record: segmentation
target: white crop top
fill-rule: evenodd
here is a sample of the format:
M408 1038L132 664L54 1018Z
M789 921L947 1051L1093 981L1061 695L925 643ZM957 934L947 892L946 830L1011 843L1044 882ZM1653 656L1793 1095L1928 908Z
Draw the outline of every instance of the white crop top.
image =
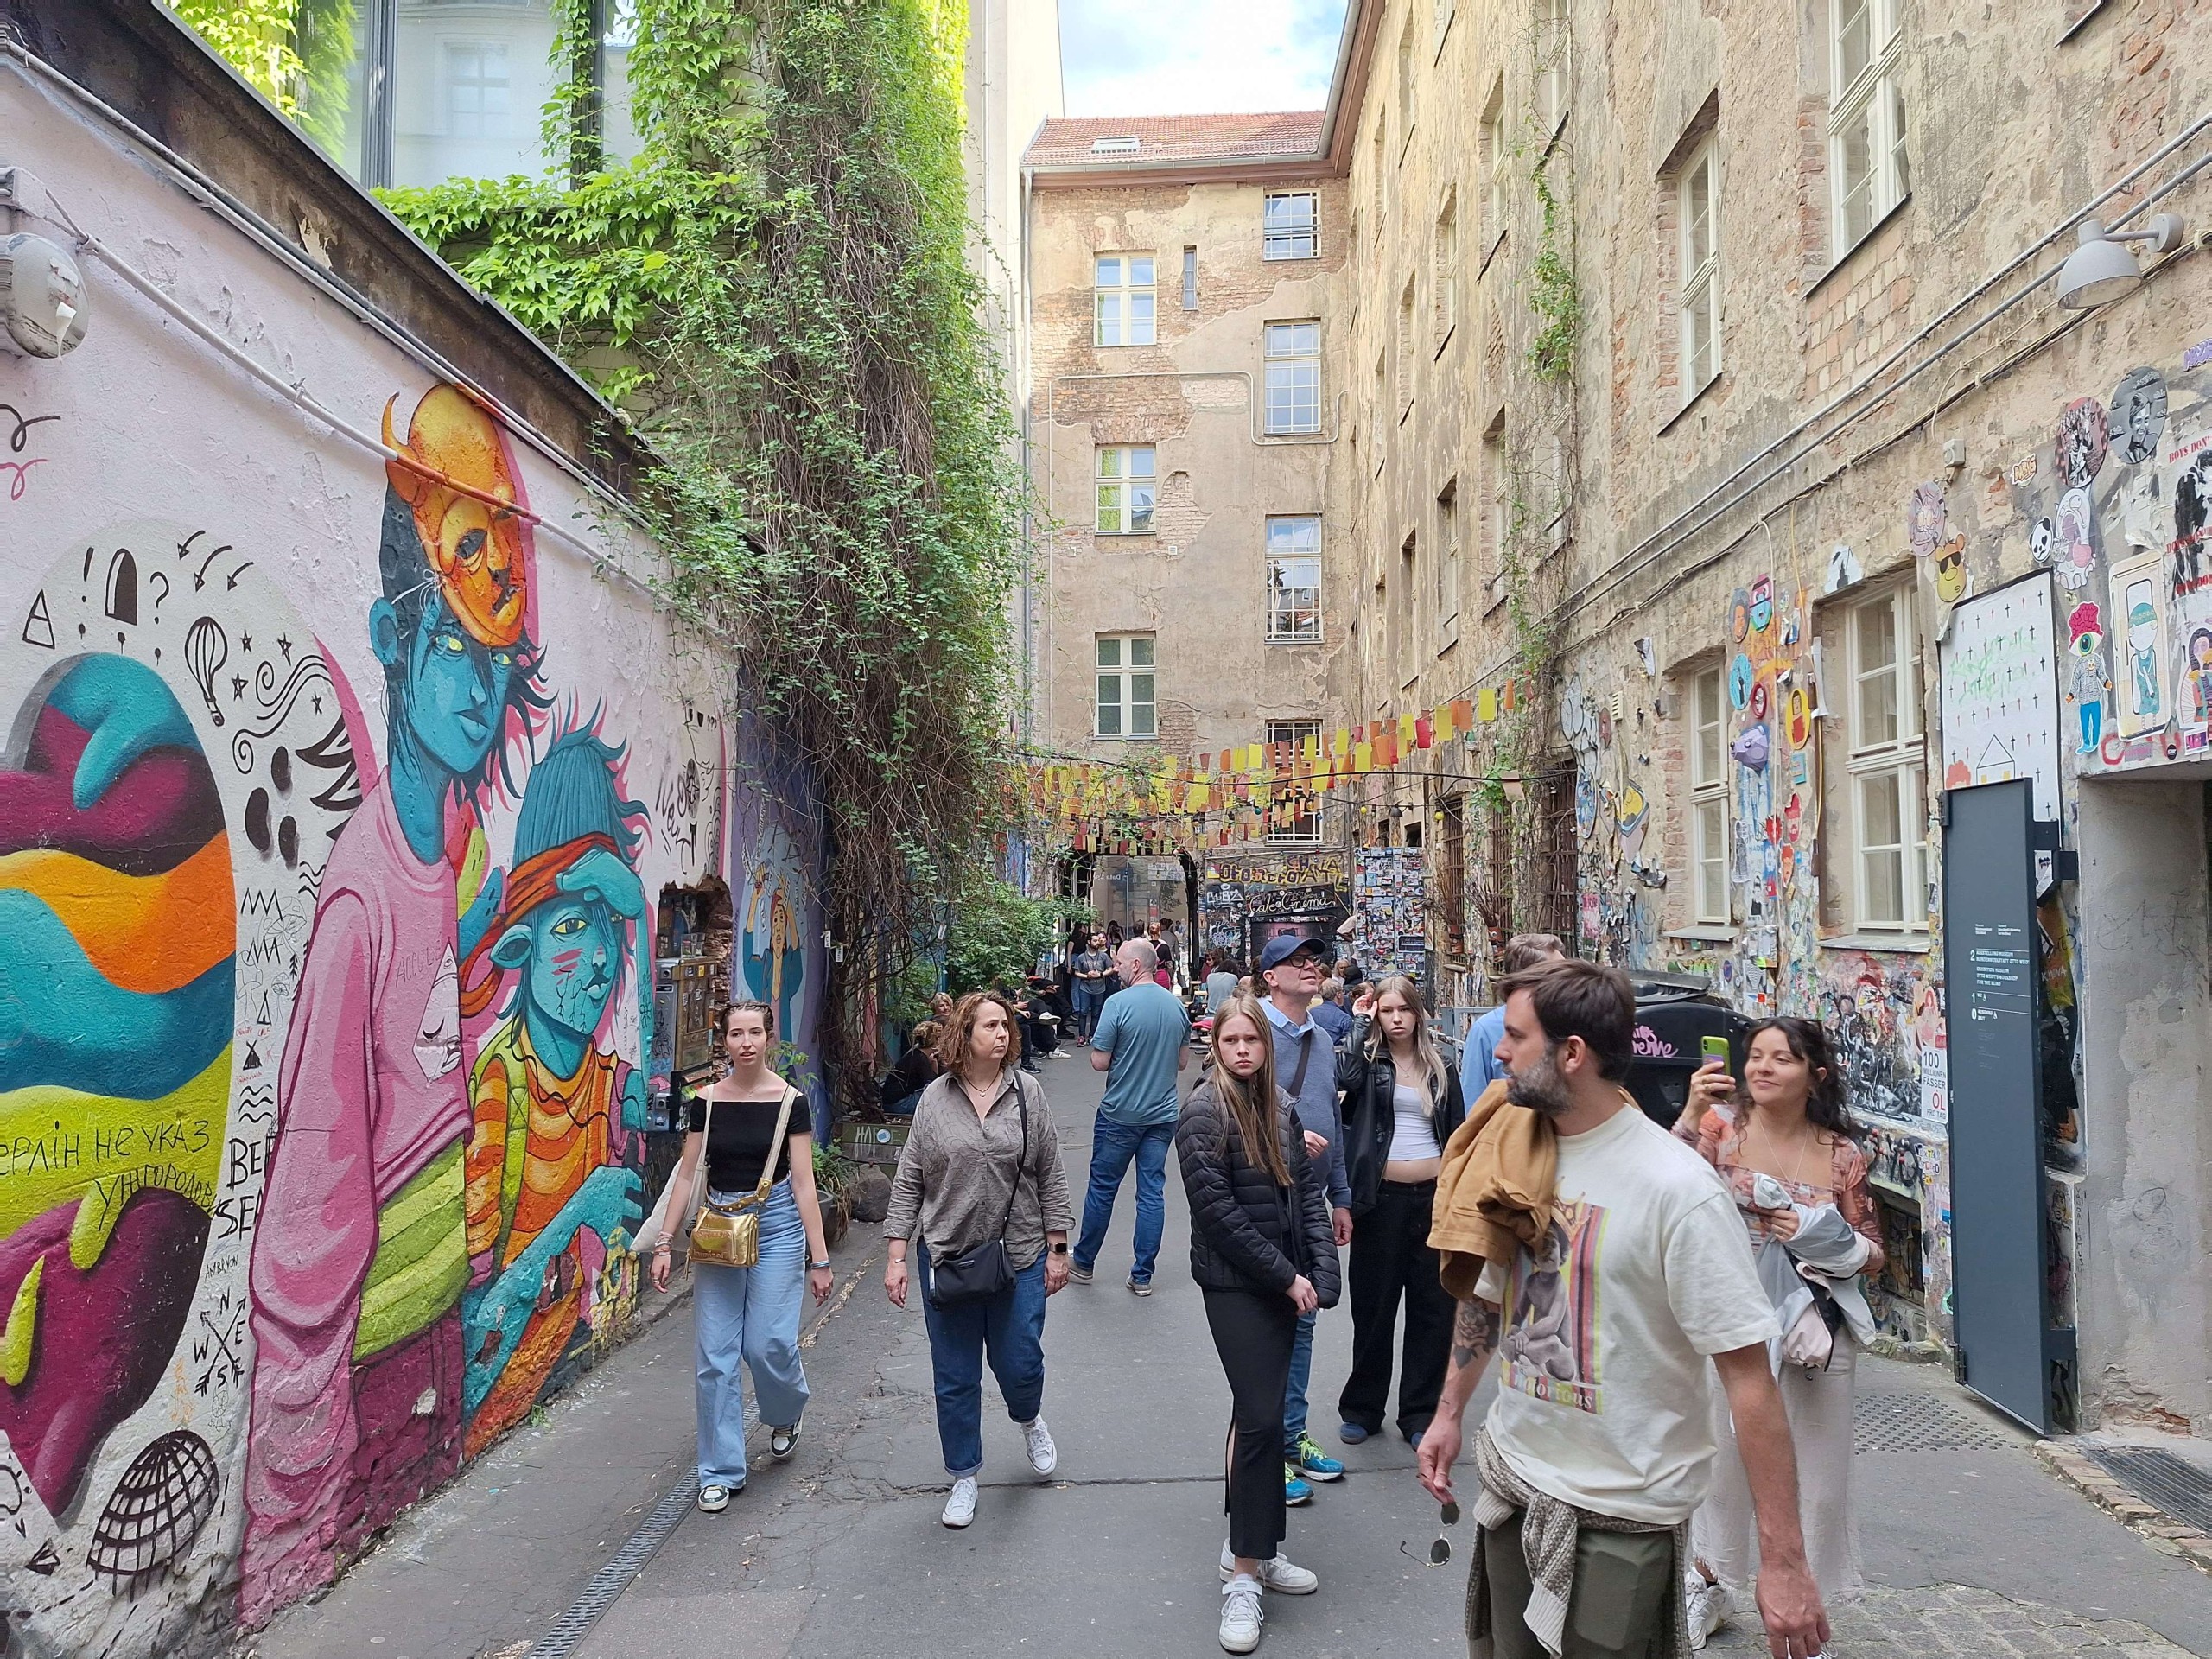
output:
M1387 1161L1395 1162L1436 1159L1441 1156L1441 1149L1422 1087L1400 1081L1395 1085L1393 1131Z

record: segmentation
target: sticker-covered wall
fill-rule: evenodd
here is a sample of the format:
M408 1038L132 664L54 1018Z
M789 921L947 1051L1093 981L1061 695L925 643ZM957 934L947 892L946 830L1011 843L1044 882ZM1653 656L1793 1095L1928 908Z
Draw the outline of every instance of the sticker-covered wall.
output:
M734 709L734 661L673 633L640 582L654 556L528 433L366 328L62 105L0 76L0 124L54 200L222 339L390 447L382 455L312 419L95 264L88 269L83 344L53 361L0 355L0 1557L19 1651L134 1656L202 1651L318 1587L404 1506L449 1478L629 1329L640 1275L627 1243L644 1207L655 907L665 887L727 881L740 915L742 984L775 1002L793 1045L809 1051L822 982L812 889L819 852L799 769L779 760Z

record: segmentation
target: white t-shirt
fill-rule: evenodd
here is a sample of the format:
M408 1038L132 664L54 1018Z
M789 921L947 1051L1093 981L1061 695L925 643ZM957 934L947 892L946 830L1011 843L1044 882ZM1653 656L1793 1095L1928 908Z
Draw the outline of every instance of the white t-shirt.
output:
M1540 1258L1522 1248L1504 1279L1498 1392L1487 1421L1495 1445L1529 1485L1576 1506L1622 1518L1670 1527L1688 1516L1707 1494L1716 1448L1710 1416L1707 1356L1765 1342L1778 1333L1776 1316L1754 1268L1745 1230L1726 1186L1700 1155L1628 1105L1597 1129L1559 1139L1558 1206Z

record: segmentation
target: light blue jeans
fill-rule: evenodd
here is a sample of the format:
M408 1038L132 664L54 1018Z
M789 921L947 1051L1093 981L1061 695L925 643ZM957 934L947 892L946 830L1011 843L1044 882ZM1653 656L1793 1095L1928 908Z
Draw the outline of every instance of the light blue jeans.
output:
M1300 1438L1306 1433L1308 1421L1307 1392L1310 1385L1316 1313L1307 1313L1298 1317L1284 1401L1284 1437L1287 1458L1295 1462L1295 1447Z
M747 1479L740 1361L750 1369L760 1420L772 1427L789 1427L799 1423L810 1395L799 1356L798 1338L805 1278L806 1240L788 1179L775 1184L760 1213L759 1262L750 1269L695 1263L693 1273L697 1353L696 1372L697 1465L701 1485L741 1490ZM734 1195L715 1193L724 1202Z

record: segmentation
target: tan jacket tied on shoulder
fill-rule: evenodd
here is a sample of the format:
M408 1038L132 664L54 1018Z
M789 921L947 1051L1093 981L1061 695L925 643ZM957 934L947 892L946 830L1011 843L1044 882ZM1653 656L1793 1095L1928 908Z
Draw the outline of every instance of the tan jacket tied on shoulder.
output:
M1443 1152L1428 1243L1442 1255L1439 1276L1446 1293L1461 1300L1474 1295L1486 1261L1505 1266L1519 1246L1532 1246L1549 1228L1556 1195L1559 1147L1552 1124L1535 1110L1507 1103L1507 1081L1494 1081L1473 1103Z

